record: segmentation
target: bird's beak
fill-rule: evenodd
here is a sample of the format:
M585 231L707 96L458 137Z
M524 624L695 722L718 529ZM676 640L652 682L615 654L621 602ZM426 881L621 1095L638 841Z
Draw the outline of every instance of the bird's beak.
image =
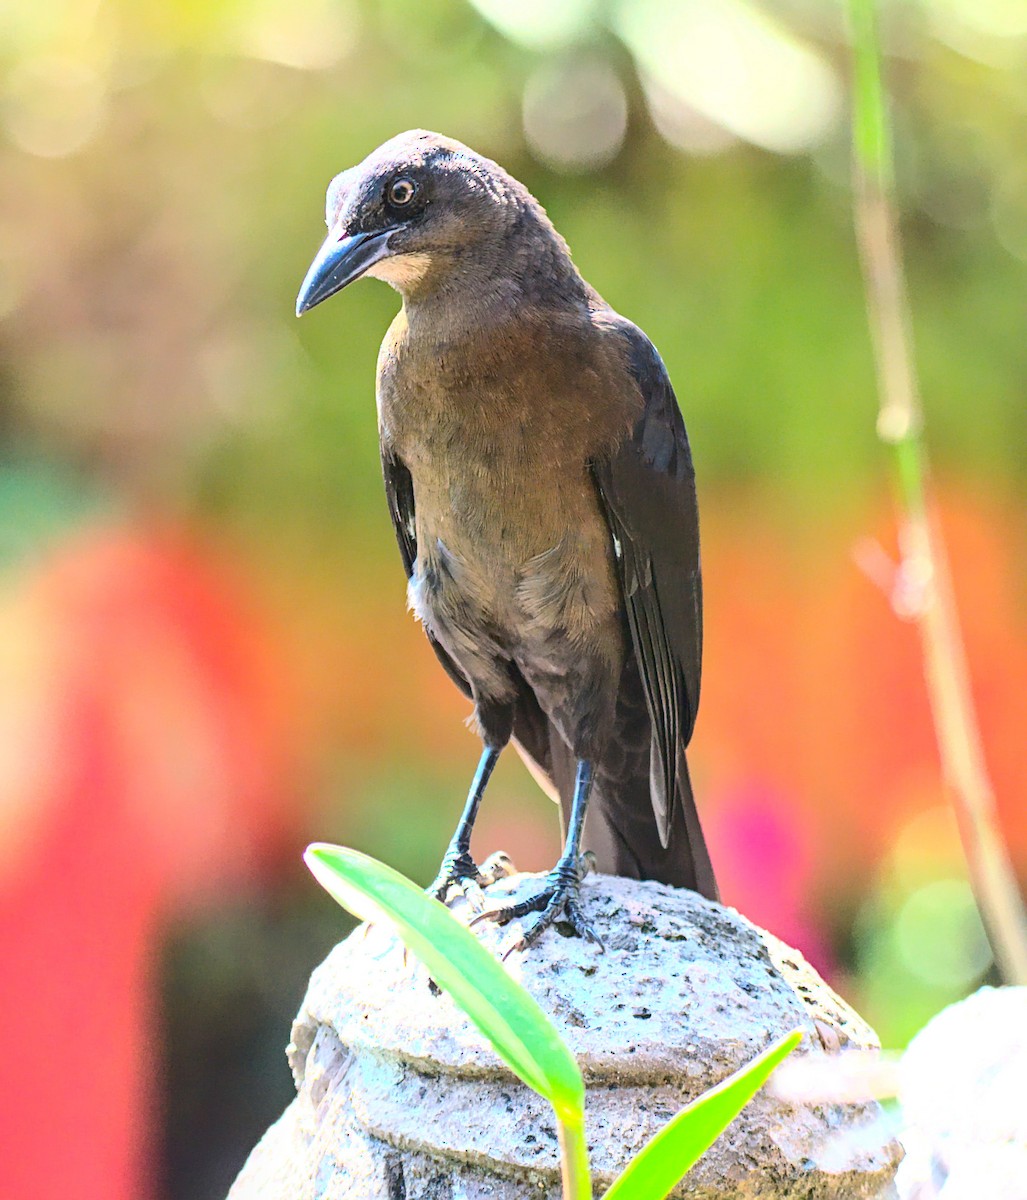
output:
M327 237L310 266L299 291L295 313L299 316L336 293L360 276L371 266L389 253L388 242L393 229L373 233L339 234L334 230Z

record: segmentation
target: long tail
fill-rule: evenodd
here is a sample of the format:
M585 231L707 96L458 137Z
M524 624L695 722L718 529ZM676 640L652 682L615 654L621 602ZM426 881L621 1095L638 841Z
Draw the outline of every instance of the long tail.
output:
M667 847L661 843L651 800L648 754L633 754L598 764L584 829L583 846L594 854L598 871L689 888L710 899L719 900L719 892L693 796L683 749L679 751L678 783ZM576 765L572 754L554 728L551 732L553 778L559 790L564 828L568 819Z
M683 746L679 747L678 780L667 847L661 843L653 807L650 778L652 740L651 727L637 671L628 668L622 682L612 734L607 743L601 761L594 763L594 784L584 826L583 847L594 854L598 871L689 888L714 901L720 897L694 800ZM568 823L577 766L573 753L553 723L545 716L532 692L524 685L515 723L515 745L543 789L560 803L564 834Z

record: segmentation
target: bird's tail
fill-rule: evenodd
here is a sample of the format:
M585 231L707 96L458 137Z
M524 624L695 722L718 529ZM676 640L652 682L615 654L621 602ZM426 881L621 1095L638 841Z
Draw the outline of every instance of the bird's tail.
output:
M598 871L691 889L712 900L720 900L712 865L699 819L684 758L681 751L676 799L671 820L668 844L663 847L651 803L648 777L636 778L611 790L601 778L593 792L586 818L583 845L594 853Z
M683 748L679 750L678 783L667 845L662 844L653 810L648 771L640 771L615 778L599 764L584 826L583 847L595 856L596 869L601 872L692 889L710 900L719 900L719 893L693 795ZM554 774L560 793L563 819L566 827L576 763L565 745L558 749L554 738Z

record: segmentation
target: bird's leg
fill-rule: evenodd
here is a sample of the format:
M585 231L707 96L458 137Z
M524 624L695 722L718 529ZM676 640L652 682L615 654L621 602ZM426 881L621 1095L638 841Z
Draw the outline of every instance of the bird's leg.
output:
M490 919L503 924L532 912L540 912L539 917L506 952L504 957L517 950L525 949L536 941L544 931L562 917L572 926L576 934L602 947L602 941L584 918L580 906L580 882L588 869L587 856L582 855L580 847L584 819L592 784L592 767L588 761L579 760L567 838L563 853L547 879L541 891L525 900L481 913L474 921Z
M444 857L437 877L427 890L439 900L445 901L451 885L457 887L465 896L473 909L480 911L484 906L482 886L492 881L484 875L470 855L470 839L483 793L499 756L499 750L486 746L479 761L462 816Z

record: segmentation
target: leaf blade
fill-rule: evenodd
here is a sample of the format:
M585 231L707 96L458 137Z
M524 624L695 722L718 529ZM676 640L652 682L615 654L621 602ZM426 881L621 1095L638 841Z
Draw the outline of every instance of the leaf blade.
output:
M559 1117L581 1120L584 1107L584 1084L576 1061L549 1018L534 999L481 944L476 937L439 902L389 866L350 848L317 843L308 847L303 858L316 879L335 900L361 919L388 923L425 966L440 988L447 990L517 1076L550 1102Z
M774 1069L798 1044L802 1036L801 1031L793 1031L772 1044L756 1058L690 1103L647 1143L616 1179L604 1196L604 1200L663 1200L741 1111L764 1083Z

